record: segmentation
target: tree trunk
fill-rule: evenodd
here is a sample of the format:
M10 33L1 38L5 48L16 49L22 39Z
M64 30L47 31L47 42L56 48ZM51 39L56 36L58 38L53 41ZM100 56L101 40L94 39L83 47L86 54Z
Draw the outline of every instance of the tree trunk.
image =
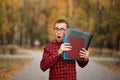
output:
M20 31L20 36L19 45L22 47L23 36L22 32L23 33L22 27Z
M116 50L117 52L120 48L120 36L117 37L116 46Z
M32 34L31 33L30 40L30 44L33 48L34 46L34 38Z
M0 44L3 45L4 43L3 36L0 36Z

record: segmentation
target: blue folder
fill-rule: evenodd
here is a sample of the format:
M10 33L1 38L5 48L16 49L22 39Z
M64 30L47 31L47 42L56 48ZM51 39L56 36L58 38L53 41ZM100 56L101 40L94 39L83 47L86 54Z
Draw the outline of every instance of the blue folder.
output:
M76 58L71 58L67 57L66 52L65 50L62 55L63 59L68 60L76 60ZM64 39L64 43L68 43L68 38L66 36Z

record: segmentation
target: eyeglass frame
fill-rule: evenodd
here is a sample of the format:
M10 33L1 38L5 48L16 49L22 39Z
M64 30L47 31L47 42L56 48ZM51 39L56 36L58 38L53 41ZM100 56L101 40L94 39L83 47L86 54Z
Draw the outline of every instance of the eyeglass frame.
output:
M54 29L56 32L60 31L61 32L65 32L67 30L63 28L59 28L55 27Z

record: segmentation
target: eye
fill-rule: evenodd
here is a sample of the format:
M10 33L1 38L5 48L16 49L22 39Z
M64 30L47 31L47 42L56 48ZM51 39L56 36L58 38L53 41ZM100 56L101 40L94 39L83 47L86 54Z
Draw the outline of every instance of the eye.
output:
M63 27L62 29L61 27L61 31L64 31Z
M63 28L59 29L62 31L65 31L65 29Z
M54 29L58 31L59 30L56 26Z

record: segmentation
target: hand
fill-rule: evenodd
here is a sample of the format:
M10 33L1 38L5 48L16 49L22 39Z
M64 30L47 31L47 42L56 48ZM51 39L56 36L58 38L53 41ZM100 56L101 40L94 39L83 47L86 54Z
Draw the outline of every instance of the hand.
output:
M83 47L79 54L80 56L80 58L84 58L85 61L87 61L89 56L89 51L88 51L84 48Z
M66 43L68 44L64 43L62 44L61 45L58 51L59 54L61 54L63 53L63 51L70 51L72 47L71 48L70 43Z

